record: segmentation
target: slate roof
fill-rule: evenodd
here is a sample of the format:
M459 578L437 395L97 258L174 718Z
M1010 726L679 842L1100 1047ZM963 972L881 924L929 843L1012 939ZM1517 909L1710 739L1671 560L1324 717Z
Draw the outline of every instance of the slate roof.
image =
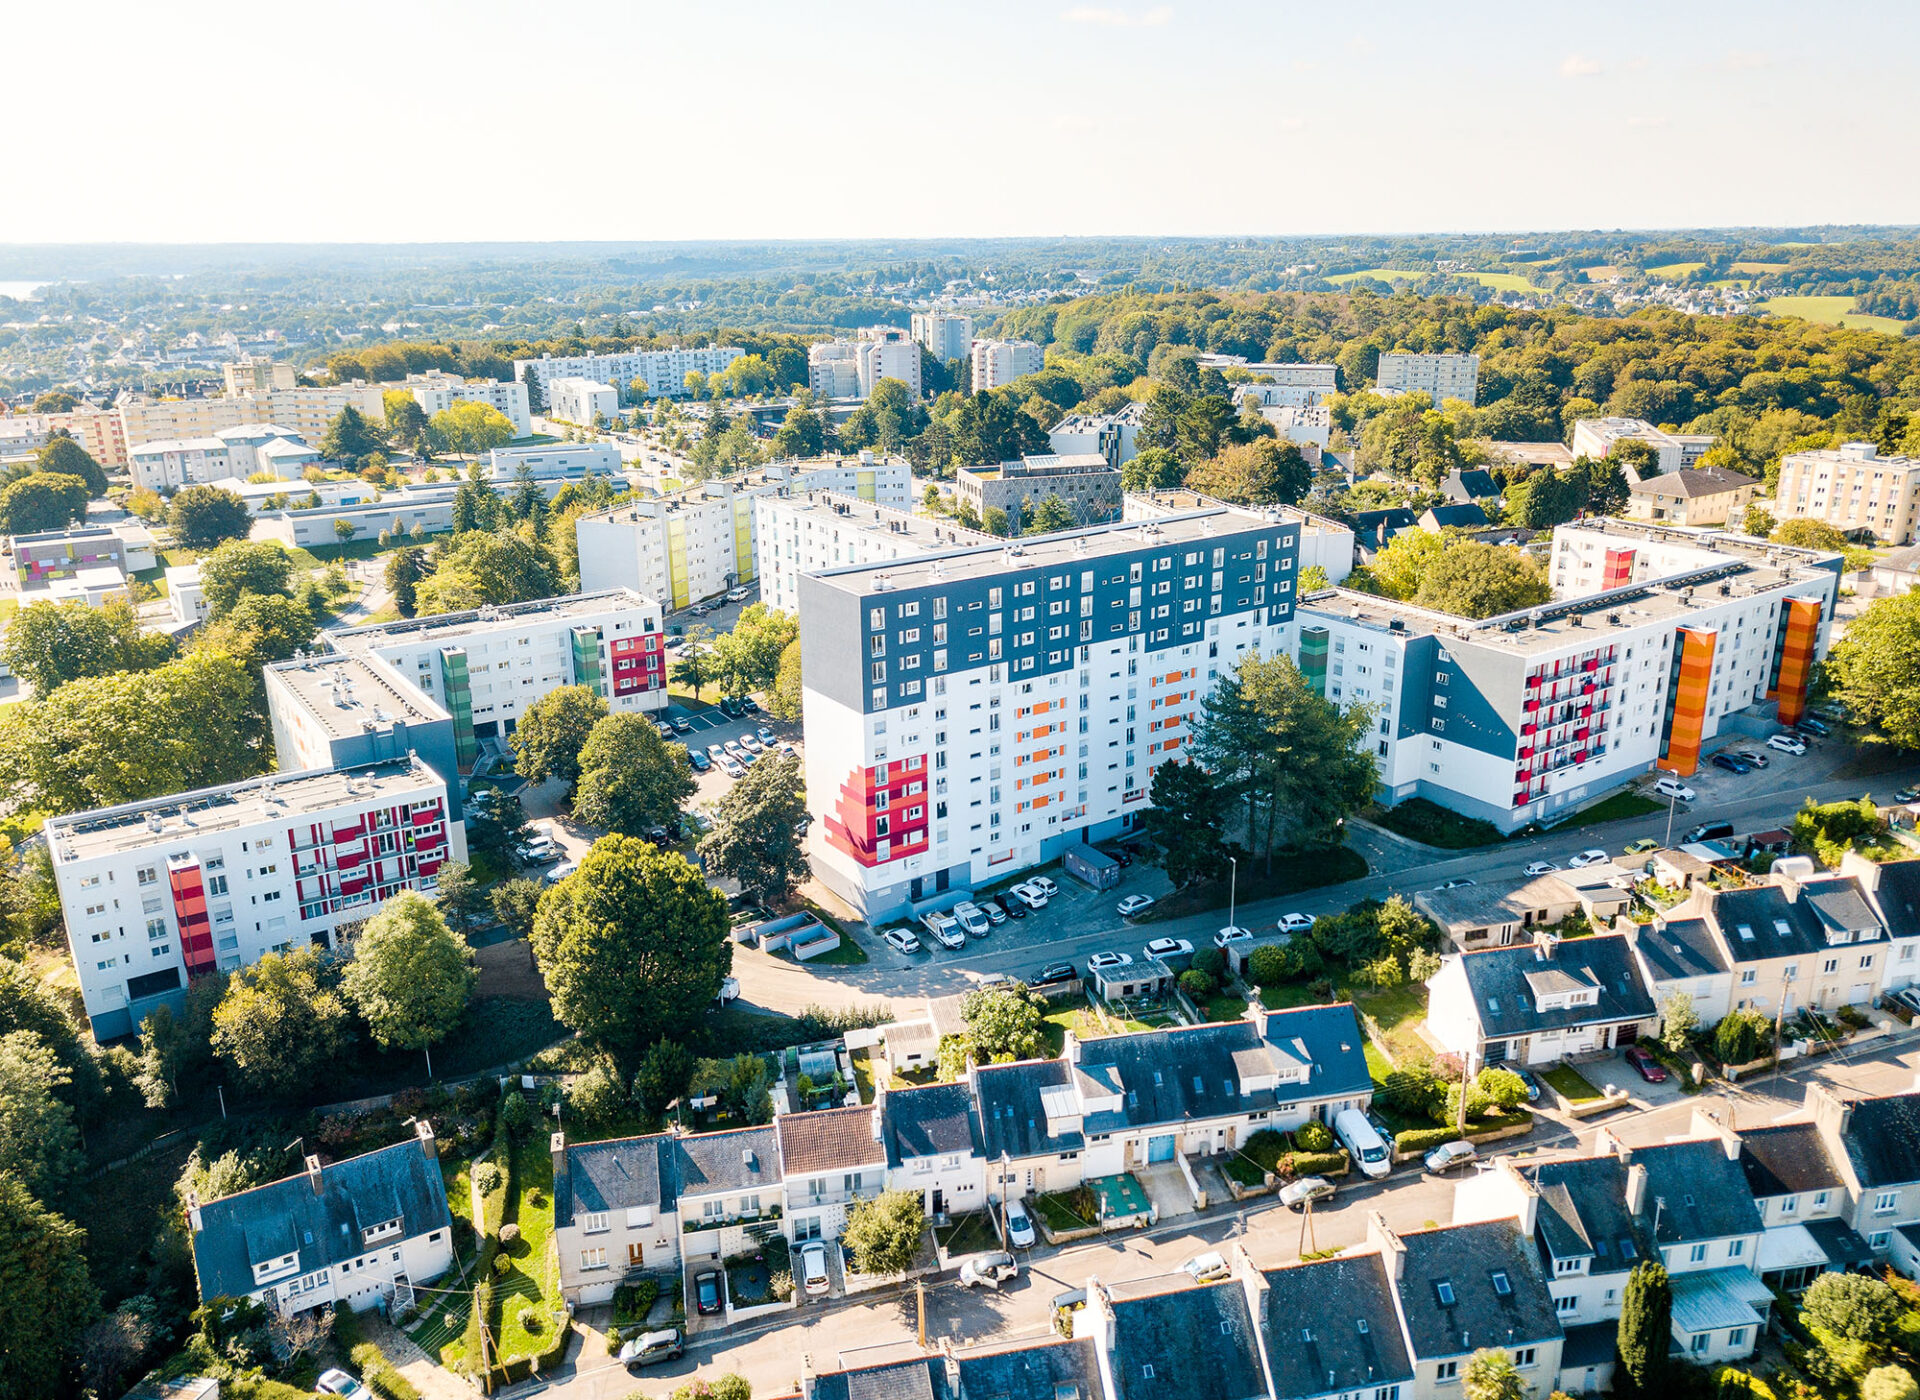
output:
M1694 499L1728 493L1761 484L1755 479L1724 468L1685 468L1670 473L1643 479L1630 487L1631 494Z
M1839 925L1857 929L1872 928L1879 939L1879 921L1870 912L1852 877L1831 881L1816 881L1802 887L1801 898L1790 900L1786 888L1771 884L1736 890L1700 890L1701 910L1714 924L1736 964L1755 962L1776 958L1826 955L1831 949L1823 914L1862 918L1862 923ZM1832 888L1843 883L1855 887L1848 893ZM1740 934L1742 925L1752 931L1751 939Z
M1465 953L1459 955L1484 1037L1497 1038L1529 1034L1542 1030L1637 1020L1652 1017L1656 1008L1624 938L1616 934L1560 941L1544 960L1532 943ZM1536 1009L1530 977L1550 968L1599 989L1596 1003L1542 1011Z
M1561 1337L1562 1331L1533 1244L1522 1237L1515 1220L1501 1220L1405 1233L1399 1237L1406 1253L1397 1287L1415 1360L1464 1356L1481 1347L1526 1345ZM1505 1277L1508 1292L1501 1292L1495 1274ZM1441 1284L1449 1285L1452 1302L1444 1301Z
M1079 1072L1105 1085L1115 1082L1122 1096L1119 1110L1088 1115L1086 1132L1107 1132L1273 1109L1290 1103L1366 1093L1372 1085L1364 1054L1365 1039L1353 1008L1345 1003L1275 1012L1266 1017L1265 1033L1250 1020L1141 1032L1086 1041L1080 1048ZM1303 1062L1309 1066L1306 1081L1245 1093L1240 1079L1250 1051L1282 1072Z
M1845 1183L1827 1151L1823 1137L1814 1122L1760 1126L1738 1131L1742 1147L1739 1163L1751 1193L1758 1199L1844 1188Z
M1501 496L1501 488L1491 473L1481 469L1466 469L1455 468L1450 471L1440 488L1447 501L1459 503Z
M1265 1379L1245 1290L1237 1279L1113 1301L1115 1337L1111 1352L1114 1400L1249 1400L1266 1395Z
M191 1241L202 1300L224 1295L247 1296L256 1290L252 1265L296 1253L296 1268L273 1279L276 1283L368 1254L362 1231L399 1217L403 1223L393 1242L449 1228L451 1220L438 1161L415 1139L321 1167L319 1191L306 1172L200 1205L201 1225Z
M1634 946L1654 979L1659 982L1687 980L1729 972L1732 966L1721 951L1706 921L1699 918L1680 918L1641 927L1634 933Z
M1628 1272L1649 1254L1626 1205L1627 1165L1615 1155L1551 1161L1525 1171L1541 1195L1535 1231L1543 1247L1555 1258L1589 1258L1588 1273L1594 1275Z
M561 1180L555 1184L555 1228L570 1226L576 1214L651 1206L665 1211L675 1208L677 1192L673 1135L660 1134L567 1146L564 1157L565 1170Z
M779 1189L782 1182L778 1133L773 1125L710 1133L686 1135L675 1138L673 1167L678 1196Z
M1879 914L1884 929L1893 939L1920 936L1920 860L1910 859L1879 864L1876 873L1877 883L1870 896Z
M1848 1127L1840 1137L1862 1188L1891 1186L1920 1180L1920 1094L1904 1094L1853 1101Z
M787 1176L816 1174L886 1163L886 1151L874 1135L874 1111L868 1106L843 1108L781 1115L777 1121L780 1143L780 1158Z
M1090 1338L1074 1340L1050 1340L1011 1349L959 1356L957 1360L960 1392L970 1400L1101 1400L1102 1394L1097 1354Z
M1661 1245L1688 1243L1759 1233L1764 1227L1739 1161L1729 1159L1719 1138L1655 1144L1632 1149L1630 1162L1645 1167L1649 1176L1641 1219L1651 1226L1657 1221L1657 1242Z
M1367 1390L1412 1381L1413 1372L1390 1299L1388 1271L1382 1254L1370 1252L1265 1271L1266 1303L1262 1319L1276 1400L1296 1400L1330 1393Z
M1563 1371L1612 1364L1616 1355L1618 1323L1616 1319L1566 1328L1562 1352L1561 1366Z
M917 1357L909 1360L818 1375L814 1379L813 1400L956 1400L948 1383L944 1359L939 1357Z
M1352 517L1356 536L1362 543L1376 547L1384 545L1389 535L1402 530L1417 528L1419 518L1410 508L1401 507L1373 511L1355 512Z
M1042 1156L1083 1149L1085 1135L1078 1129L1050 1136L1042 1101L1043 1091L1069 1086L1071 1067L1058 1059L981 1067L975 1077L985 1154L990 1159Z
M1490 523L1485 512L1477 503L1466 502L1432 507L1424 514L1432 518L1434 528L1456 527L1469 529L1486 527Z
M890 1091L885 1094L882 1109L882 1128L888 1166L898 1167L907 1159L954 1155L983 1157L983 1140L970 1091L964 1082Z

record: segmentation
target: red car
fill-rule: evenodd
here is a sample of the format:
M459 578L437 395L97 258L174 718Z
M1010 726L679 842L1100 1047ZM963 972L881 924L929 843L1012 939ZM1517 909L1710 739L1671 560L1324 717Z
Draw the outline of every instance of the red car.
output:
M1624 1052L1625 1059L1640 1075L1647 1083L1664 1083L1668 1077L1668 1072L1653 1057L1647 1050L1639 1046L1632 1046Z

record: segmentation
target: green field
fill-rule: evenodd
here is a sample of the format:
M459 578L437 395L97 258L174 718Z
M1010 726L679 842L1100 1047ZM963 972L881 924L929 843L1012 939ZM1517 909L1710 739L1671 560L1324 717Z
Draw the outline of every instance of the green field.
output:
M1811 321L1850 328L1874 330L1896 335L1902 333L1903 323L1893 318L1870 315L1852 311L1853 296L1794 296L1773 298L1762 304L1770 314L1798 316Z
M1649 267L1645 270L1649 276L1670 279L1684 277L1706 265L1702 260L1692 262L1682 262Z
M1791 264L1783 262L1741 261L1730 264L1730 270L1735 273L1766 273L1786 270Z
M1445 274L1471 278L1496 291L1529 292L1543 291L1520 274L1476 271ZM1411 281L1435 274L1427 270L1414 271L1402 269L1374 268L1331 276L1327 280L1336 284L1345 284L1363 278L1375 279L1390 282Z

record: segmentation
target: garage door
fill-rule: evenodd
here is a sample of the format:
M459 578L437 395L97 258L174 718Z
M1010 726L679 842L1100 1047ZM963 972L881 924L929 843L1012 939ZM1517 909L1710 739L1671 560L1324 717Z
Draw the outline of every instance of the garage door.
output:
M1171 1161L1174 1154L1175 1139L1173 1135L1150 1137L1148 1145L1148 1162L1162 1162Z

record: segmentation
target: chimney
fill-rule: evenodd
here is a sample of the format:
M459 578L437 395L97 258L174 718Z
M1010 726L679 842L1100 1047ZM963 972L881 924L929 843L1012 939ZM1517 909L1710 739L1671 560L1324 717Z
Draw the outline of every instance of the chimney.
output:
M567 1141L563 1131L555 1131L550 1135L551 1172L554 1184L556 1200L567 1173Z
M200 1204L196 1193L189 1191L186 1197L186 1212L191 1234L198 1234L203 1227Z
M1831 1142L1845 1136L1850 1124L1852 1103L1821 1082L1814 1081L1807 1084L1805 1102L1814 1112L1815 1121L1820 1128L1823 1136Z
M323 1194L323 1179L321 1159L316 1155L309 1155L304 1158L306 1171L312 1184L316 1195Z
M1060 1059L1067 1064L1077 1065L1080 1059L1081 1047L1076 1035L1070 1029L1065 1032Z
M1397 1281L1404 1276L1405 1247L1398 1234L1387 1225L1384 1215L1378 1210L1368 1211L1366 1241L1380 1249L1392 1279Z
M424 1119L419 1119L415 1125L416 1137L422 1148L424 1156L429 1160L437 1160L437 1142L431 1123Z
M1559 938L1546 928L1537 928L1533 937L1533 943L1536 961L1551 961Z
M1629 1215L1636 1217L1644 1213L1648 1183L1648 1173L1644 1165L1635 1163L1628 1166L1627 1174L1626 1203Z

